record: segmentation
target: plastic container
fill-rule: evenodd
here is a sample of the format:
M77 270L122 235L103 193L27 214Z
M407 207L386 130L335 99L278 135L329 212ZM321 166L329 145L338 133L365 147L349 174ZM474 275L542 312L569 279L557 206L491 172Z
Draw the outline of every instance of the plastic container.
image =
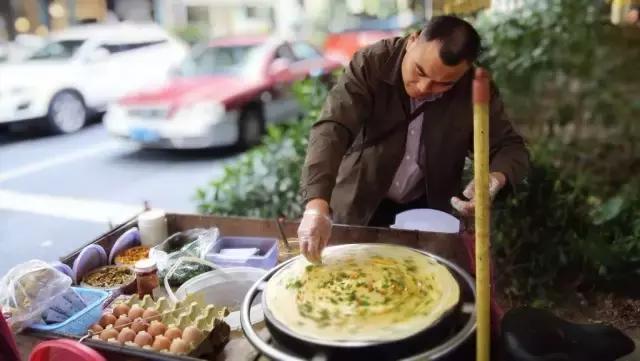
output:
M271 269L277 264L278 256L278 240L275 238L251 237L220 237L213 245L211 249L206 255L205 259L221 267L250 267L266 269ZM232 249L250 249L253 248L258 248L258 254L249 256L237 256L230 254L229 255L221 254L221 251Z
M102 304L108 298L109 293L105 291L93 289L72 287L82 298L88 306L63 322L54 324L35 323L29 327L33 329L43 331L53 332L67 335L80 336L85 335L91 325L99 321L103 311Z
M89 347L77 341L65 339L60 339L58 340L51 340L42 342L37 345L31 353L28 361L108 361L96 351Z
M460 221L452 215L438 210L430 209L413 209L397 214L395 218L395 224L389 227L395 229L413 230L429 232L446 233L459 233L460 229Z
M169 296L173 299L174 302L185 299L189 294L193 294L196 299L201 300L206 304L212 304L218 306L224 306L228 307L230 314L224 319L233 331L240 329L240 306L244 298L248 291L254 283L267 273L265 270L259 268L245 267L238 267L236 268L227 268L208 272L195 277L184 283L174 294L169 292ZM251 308L251 319L252 323L258 323L264 319L260 299L256 298Z
M165 211L159 210L149 210L139 215L137 221L140 234L140 241L141 245L151 248L159 244L168 237L167 223Z

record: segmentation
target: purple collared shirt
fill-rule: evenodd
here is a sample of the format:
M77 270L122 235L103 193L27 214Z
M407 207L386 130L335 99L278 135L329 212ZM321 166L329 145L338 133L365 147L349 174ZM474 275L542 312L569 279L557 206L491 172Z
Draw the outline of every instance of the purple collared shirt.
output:
M409 123L404 155L400 165L397 170L387 194L387 198L397 203L407 203L416 199L425 194L426 190L423 180L425 176L419 164L420 144L423 122L423 114L421 113ZM410 98L411 113L420 106L425 102L433 101L441 97L442 94L435 95L420 99Z

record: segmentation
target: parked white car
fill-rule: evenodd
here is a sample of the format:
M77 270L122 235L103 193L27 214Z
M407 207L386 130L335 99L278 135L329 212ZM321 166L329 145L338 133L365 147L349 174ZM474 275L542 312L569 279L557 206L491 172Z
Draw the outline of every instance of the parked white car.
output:
M35 122L45 124L53 133L71 133L83 128L89 114L105 111L109 103L133 91L165 82L172 68L178 65L188 53L188 47L155 24L118 23L114 24L93 24L73 27L51 36L45 45L22 62L0 64L0 123Z
M0 63L7 62L18 62L30 56L34 52L43 46L45 42L45 39L39 36L30 34L18 34L13 42L0 42Z

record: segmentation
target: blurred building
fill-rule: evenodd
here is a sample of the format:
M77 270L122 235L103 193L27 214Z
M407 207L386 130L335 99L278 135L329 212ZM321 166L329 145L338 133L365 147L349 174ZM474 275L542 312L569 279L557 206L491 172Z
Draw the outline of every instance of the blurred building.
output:
M155 14L163 11L156 11L162 8L165 2L170 0L0 0L0 40L3 36L12 39L18 34L29 34L45 35L51 31L58 30L77 23L101 22L122 20L143 21L150 21L155 20Z
M248 33L270 33L275 32L285 35L290 35L296 32L304 15L304 5L305 1L301 0L170 0L167 13L171 14L171 18L166 18L164 24L169 27L178 28L192 27L196 28L207 37L217 37L231 34Z

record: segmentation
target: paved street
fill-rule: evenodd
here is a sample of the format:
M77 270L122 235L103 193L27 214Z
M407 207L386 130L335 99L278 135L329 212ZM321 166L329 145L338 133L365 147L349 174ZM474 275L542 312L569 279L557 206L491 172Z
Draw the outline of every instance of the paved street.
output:
M117 224L130 217L140 210L144 201L148 201L152 207L162 208L168 211L195 212L195 204L192 199L195 189L220 175L224 166L238 157L238 153L223 149L200 151L175 151L141 150L134 146L125 144L108 136L100 123L92 125L76 134L65 136L29 136L0 133L0 253L0 275L16 264L34 258L53 261L108 230L111 224Z

